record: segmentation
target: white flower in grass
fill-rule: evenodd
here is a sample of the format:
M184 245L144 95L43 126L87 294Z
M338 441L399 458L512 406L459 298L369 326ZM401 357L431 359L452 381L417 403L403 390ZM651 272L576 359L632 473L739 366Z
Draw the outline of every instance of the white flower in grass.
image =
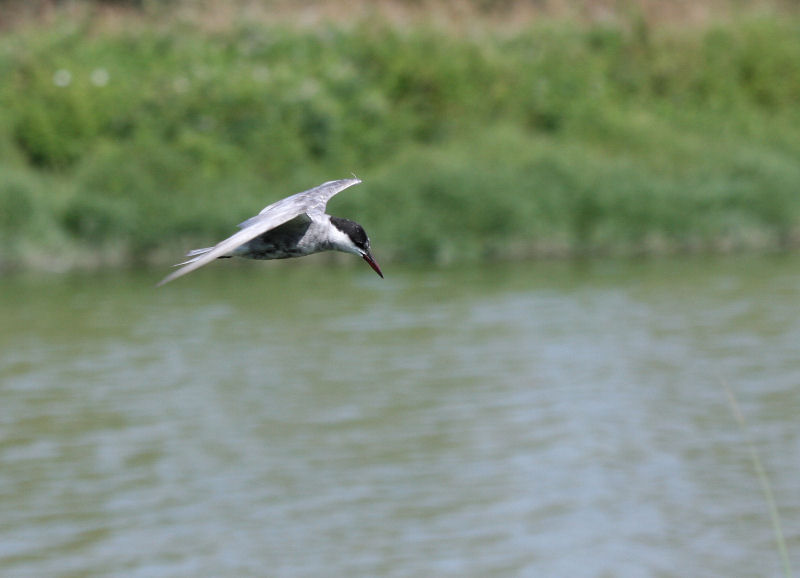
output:
M54 84L59 87L66 87L70 85L72 79L72 75L69 70L63 69L58 69L54 74L52 79Z
M110 80L110 76L108 72L105 68L97 68L92 71L90 78L93 85L100 87L106 86Z

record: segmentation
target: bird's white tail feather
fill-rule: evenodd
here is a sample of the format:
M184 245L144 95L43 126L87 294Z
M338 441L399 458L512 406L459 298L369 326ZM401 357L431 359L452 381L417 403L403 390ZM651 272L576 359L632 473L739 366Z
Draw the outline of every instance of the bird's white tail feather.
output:
M205 247L207 248L194 249L189 251L186 255L188 257L192 257L204 254L210 251L213 247Z
M185 255L192 258L186 261L173 265L174 267L178 267L195 261L201 256L207 253L213 249L213 247L208 247L204 248L196 249L190 251Z

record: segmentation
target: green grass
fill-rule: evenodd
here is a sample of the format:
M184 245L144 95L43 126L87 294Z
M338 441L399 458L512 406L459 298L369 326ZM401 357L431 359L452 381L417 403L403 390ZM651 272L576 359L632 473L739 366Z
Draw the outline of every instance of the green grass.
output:
M770 480L761 460L759 452L754 441L748 430L747 423L739 406L736 395L730 385L726 380L719 378L725 390L728 404L746 444L754 470L759 481L760 487L768 508L771 523L783 569L783 575L788 578L792 578L793 573L780 515Z
M231 232L233 225L283 195L355 173L366 182L332 201L330 211L362 221L383 260L468 260L556 255L787 248L798 244L800 212L800 19L788 15L740 18L698 28L652 27L637 19L607 25L545 22L509 34L492 28L470 34L417 24L404 27L373 19L303 29L252 21L210 33L160 14L158 22L138 19L123 27L98 25L91 17L65 17L48 26L25 26L4 32L0 44L0 266L43 266L56 262L80 264L160 260L193 243L210 243Z

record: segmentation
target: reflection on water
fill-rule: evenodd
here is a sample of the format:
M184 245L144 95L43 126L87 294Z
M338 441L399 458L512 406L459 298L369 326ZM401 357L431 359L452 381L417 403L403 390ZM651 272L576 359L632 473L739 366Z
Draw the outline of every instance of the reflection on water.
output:
M365 268L339 270L274 263L243 267L216 265L156 291L152 285L163 273L0 278L0 393L0 576L780 576L781 564L763 494L721 384L724 379L735 390L774 489L792 561L800 568L800 261L796 257L644 262L521 264L482 268L413 270L390 268L384 281Z

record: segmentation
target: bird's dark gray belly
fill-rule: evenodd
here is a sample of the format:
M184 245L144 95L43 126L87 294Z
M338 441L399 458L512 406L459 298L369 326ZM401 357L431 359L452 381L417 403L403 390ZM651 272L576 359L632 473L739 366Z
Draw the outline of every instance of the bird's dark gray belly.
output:
M253 239L236 250L235 254L240 257L263 260L280 259L304 256L310 253L307 245L304 241L309 227L309 221L297 219L288 222Z
M294 247L283 244L278 244L267 242L260 242L258 238L251 241L244 246L237 252L237 256L253 259L262 260L280 259L304 256L307 253Z

